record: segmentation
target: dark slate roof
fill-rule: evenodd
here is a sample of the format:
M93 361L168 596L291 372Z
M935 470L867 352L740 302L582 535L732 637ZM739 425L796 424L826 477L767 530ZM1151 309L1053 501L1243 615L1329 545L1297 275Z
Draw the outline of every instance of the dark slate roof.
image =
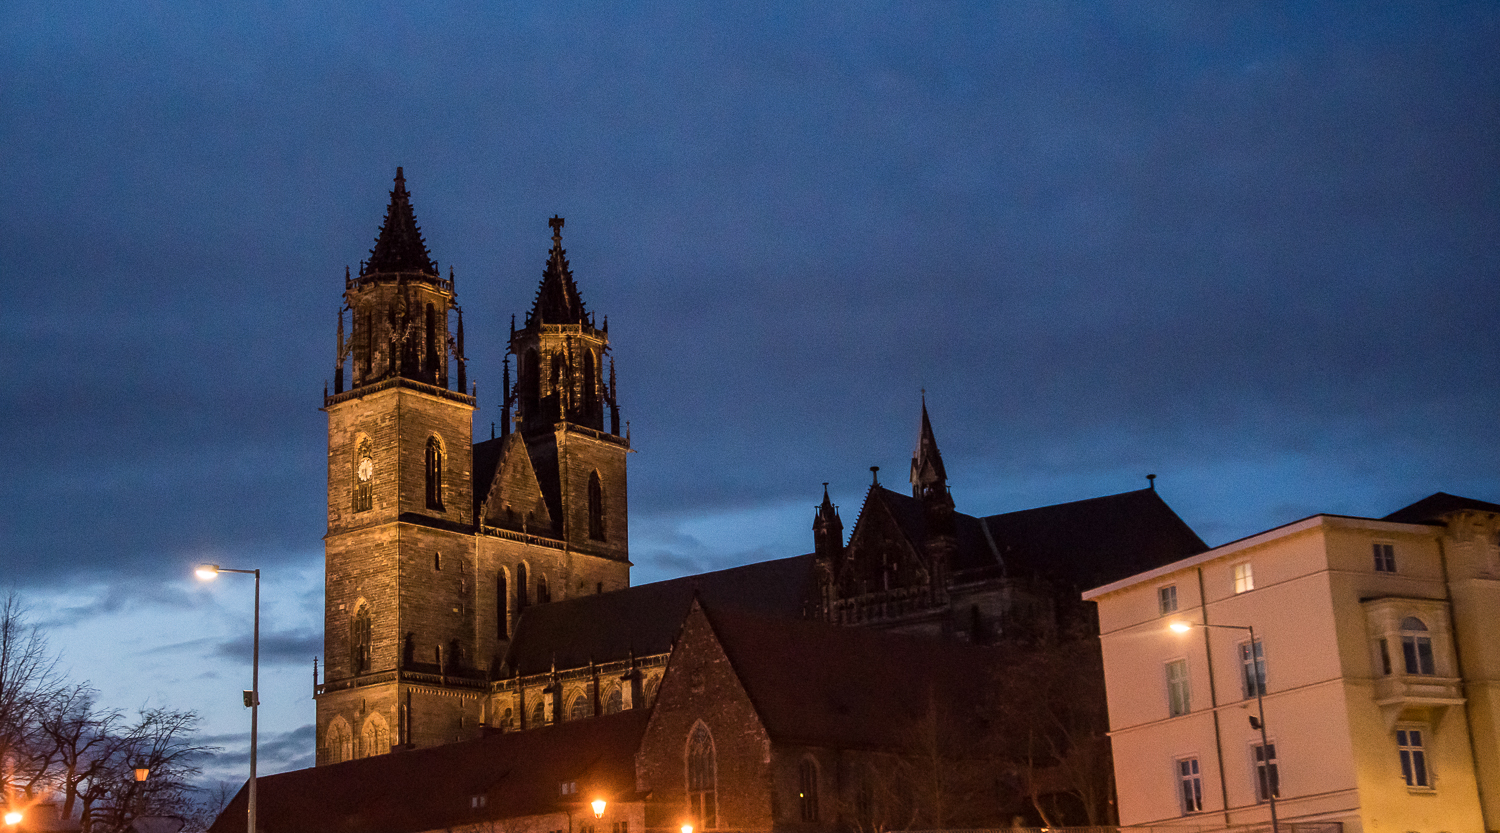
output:
M954 511L955 535L957 539L957 552L949 569L955 572L1004 567L997 561L995 551L990 547L978 518ZM874 484L867 494L865 505L861 508L860 519L862 521L872 499L885 504L908 539L920 550L925 544L927 537L926 513L921 500ZM860 521L856 521L856 532L851 534L851 542L857 533Z
M515 817L563 811L559 785L576 779L580 788L579 802L590 801L596 793L612 801L636 801L634 761L650 712L637 710L518 733L496 734L477 740L390 754L263 777L257 781L257 825L263 833L414 833ZM247 798L243 787L210 828L211 833L241 833L245 825ZM486 795L486 807L471 809L472 796Z
M813 594L813 555L802 555L632 587L622 590L527 607L519 621L506 658L506 673L536 674L550 670L555 656L557 669L584 667L591 661L600 663L628 659L632 649L637 657L668 653L696 594L706 602L727 609L742 609L780 617L800 617Z
M1002 656L996 649L962 645L868 629L837 626L815 621L772 618L709 606L704 612L773 741L850 748L887 748L907 742L912 720L921 716L934 695L939 703L960 704L960 709L979 705L986 689L985 681L1002 667ZM967 711L950 717L965 718Z
M1206 551L1208 547L1151 488L1126 493L991 516L983 518L1011 574L1032 573L1078 589L1096 587Z
M554 230L553 245L532 309L527 318L527 327L537 324L581 324L587 321L585 307L570 271L561 240L562 217L553 217L552 222Z
M387 213L365 268L365 273L421 272L437 276L437 266L431 259L414 216L409 194L406 189L402 169L398 167Z
M1500 513L1500 505L1454 495L1439 492L1385 516L1384 520L1403 523L1415 523L1440 522L1443 515L1450 512L1466 510L1496 513Z
M498 437L473 444L473 480L474 518L478 519L482 517L480 510L492 487L494 478L502 454L505 437Z

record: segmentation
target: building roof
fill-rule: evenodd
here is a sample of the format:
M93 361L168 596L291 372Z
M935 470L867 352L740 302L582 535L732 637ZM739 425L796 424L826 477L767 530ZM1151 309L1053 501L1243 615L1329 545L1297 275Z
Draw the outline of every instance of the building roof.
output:
M707 606L703 611L773 741L845 748L888 748L910 742L911 721L925 715L929 702L963 705L944 718L961 720L972 716L966 707L979 705L986 690L985 680L1001 668L1001 653L997 650L861 628L844 627L815 621L783 619Z
M1443 492L1438 492L1386 516L1382 520L1405 523L1417 523L1440 522L1443 515L1457 511L1476 511L1492 513L1500 513L1500 505L1454 495Z
M535 674L549 671L554 666L563 669L628 659L630 655L645 656L668 653L695 596L725 609L746 609L766 615L794 618L802 616L813 587L812 554L774 560L528 607L520 618L506 658L505 673Z
M1151 488L1136 491L986 517L982 518L1012 575L1021 572L1043 576L1076 589L1096 587L1209 550L1206 544Z
M642 800L635 792L634 761L650 712L634 710L587 720L571 722L524 732L491 735L481 739L377 756L263 777L257 781L257 827L264 833L414 833L516 817L561 812L569 808L560 792L562 782L577 781L579 793L568 798L574 812L598 795L610 801ZM244 830L247 798L243 787L210 828L211 833L240 833ZM473 807L475 796L484 796L484 807Z
M405 183L402 168L398 167L387 213L365 267L365 274L376 273L416 272L438 275L437 266L431 259L416 221Z

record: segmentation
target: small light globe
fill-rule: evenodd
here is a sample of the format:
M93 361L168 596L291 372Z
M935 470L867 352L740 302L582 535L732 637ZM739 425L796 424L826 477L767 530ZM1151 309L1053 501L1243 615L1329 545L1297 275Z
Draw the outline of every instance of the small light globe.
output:
M11 826L15 826L22 820L23 815L20 811L12 810L5 813L3 818L6 825Z
M601 798L591 801L591 806L593 810L595 818L602 818L602 816L606 807L606 801Z
M219 566L210 564L204 564L196 568L195 573L200 580L211 580L217 577L219 573Z
M1192 628L1192 626L1184 622L1177 621L1170 624L1169 627L1172 631L1179 633L1188 633Z

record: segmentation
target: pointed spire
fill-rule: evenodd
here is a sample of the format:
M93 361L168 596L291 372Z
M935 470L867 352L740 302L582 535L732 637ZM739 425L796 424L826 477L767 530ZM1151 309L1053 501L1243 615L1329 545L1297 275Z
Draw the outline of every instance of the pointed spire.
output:
M917 444L913 454L910 479L914 497L920 497L935 492L946 492L946 473L930 422L925 403L925 390L922 397L921 424Z
M564 224L563 217L554 215L548 222L553 230L553 244L542 280L537 292L533 308L527 317L527 327L539 324L582 324L587 322L586 313L583 302L572 277L561 241L561 230Z
M437 277L437 267L430 256L414 216L409 194L406 189L402 168L398 167L387 213L368 262L362 270L362 274L370 272L423 272Z

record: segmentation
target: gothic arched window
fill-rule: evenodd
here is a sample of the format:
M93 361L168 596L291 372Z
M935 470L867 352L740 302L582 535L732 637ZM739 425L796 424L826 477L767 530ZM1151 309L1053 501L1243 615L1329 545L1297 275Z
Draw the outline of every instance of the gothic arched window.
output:
M545 703L544 699L538 699L532 711L531 723L531 727L534 728L544 725L545 717Z
M547 578L544 574L537 577L537 603L544 604L551 601L550 594L550 590Z
M540 378L539 355L535 349L528 349L524 355L519 369L520 379L520 395L523 418L528 419L534 418L539 409L540 399Z
M578 720L587 718L592 716L591 704L586 692L581 692L575 696L569 710L569 720Z
M525 563L517 564L516 599L516 610L518 615L530 603L528 583L528 569Z
M584 414L589 417L595 416L599 410L599 399L598 394L599 384L596 373L596 365L592 349L583 351L583 361L582 383L583 391L583 406Z
M371 619L368 606L360 603L351 621L350 636L351 670L356 674L367 673L371 666Z
M352 759L352 737L349 727L342 717L336 717L330 723L326 731L325 742L329 763L338 763Z
M443 511L443 479L444 455L441 441L437 436L431 436L427 444L426 451L426 504L429 509Z
M365 721L362 737L362 755L367 757L386 753L390 751L389 733L384 717L377 713L372 713Z
M819 818L818 791L818 770L816 762L810 758L803 758L798 767L799 785L798 801L801 821L806 822L817 822Z
M439 357L444 353L436 323L436 315L434 306L430 303L425 306L425 329L427 350L424 359L424 369L428 375L429 381L435 384L439 381Z
M497 637L503 639L508 638L509 591L507 577L503 569L497 572L496 583L496 604L497 626Z
M691 730L686 757L687 790L690 816L698 822L697 827L702 830L717 828L716 787L716 759L713 741L706 727L700 722Z
M355 512L371 510L373 503L373 459L371 442L366 438L362 438L358 443L353 465L353 508Z
M354 379L356 386L373 374L372 360L373 330L373 316L369 304L361 304L353 316L354 335Z
M604 499L601 480L597 471L591 473L588 485L588 523L589 535L591 539L602 541L606 540L604 510Z
M621 712L623 709L623 694L621 685L612 687L604 703L604 712L606 715Z

